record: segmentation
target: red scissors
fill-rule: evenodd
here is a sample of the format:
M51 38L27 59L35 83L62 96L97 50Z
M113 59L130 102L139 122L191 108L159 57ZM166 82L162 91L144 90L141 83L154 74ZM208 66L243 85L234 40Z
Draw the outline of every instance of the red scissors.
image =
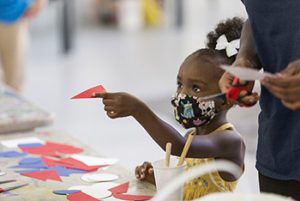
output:
M248 95L252 94L250 93L248 87L248 82L244 83L245 84L240 84L239 79L238 77L234 77L234 79L231 87L228 91L227 93L220 93L208 96L202 97L200 97L200 100L207 100L222 99L223 101L234 102L243 107L250 107L254 105L255 105L255 103L251 104L246 104L241 101L241 99ZM240 96L241 91L246 91L248 92L246 95L242 96Z
M27 184L21 184L23 185L18 185L10 187L5 188L1 188L0 186L0 193L6 192L12 190L20 188L29 185ZM16 180L7 180L5 181L0 181L0 184L11 183L12 182L16 182Z

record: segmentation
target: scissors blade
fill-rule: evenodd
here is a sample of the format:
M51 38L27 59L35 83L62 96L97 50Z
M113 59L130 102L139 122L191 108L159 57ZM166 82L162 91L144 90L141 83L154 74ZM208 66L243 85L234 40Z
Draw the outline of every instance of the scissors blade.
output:
M8 191L20 188L28 185L27 183L25 184L19 185L11 187L5 188L4 191Z
M199 97L200 102L201 101L207 101L211 100L220 99L224 101L226 101L226 94L224 93L216 93L218 94L209 95L211 96Z
M11 183L12 182L16 182L16 180L6 180L4 181L0 181L0 184Z

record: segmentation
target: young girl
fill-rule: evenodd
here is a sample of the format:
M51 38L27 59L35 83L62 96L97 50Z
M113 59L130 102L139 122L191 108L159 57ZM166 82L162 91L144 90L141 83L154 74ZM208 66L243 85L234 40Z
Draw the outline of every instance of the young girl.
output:
M232 124L227 121L226 114L232 104L220 99L203 101L199 98L215 94L220 92L218 82L224 72L218 67L222 64L232 64L235 59L235 55L237 51L234 46L240 37L243 21L238 18L234 18L223 23L218 24L216 30L208 34L208 39L207 48L201 49L193 53L185 59L179 70L177 78L177 91L175 96L172 101L174 108L176 120L187 129L191 128L186 135L195 134L187 156L187 169L213 160L224 159L231 161L244 169L244 162L245 146L241 136L235 130ZM150 108L137 98L127 93L105 93L95 95L103 98L104 108L110 118L116 118L130 116L134 117L145 129L148 133L163 150L168 142L172 142L172 155L180 156L186 140L180 133L153 113ZM232 191L236 188L237 179L230 174L222 172L214 172L195 179L186 183L184 190L184 200L191 200L213 192ZM136 177L140 180L144 180L155 184L153 169L149 162L145 162L144 164L136 168Z

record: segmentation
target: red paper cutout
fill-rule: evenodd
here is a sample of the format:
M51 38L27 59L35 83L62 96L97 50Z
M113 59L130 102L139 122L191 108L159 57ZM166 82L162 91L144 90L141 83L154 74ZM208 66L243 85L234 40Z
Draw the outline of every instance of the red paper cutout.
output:
M56 143L50 142L46 142L46 144L41 146L28 148L24 147L21 147L21 150L24 152L32 154L59 157L63 154L74 154L79 153L83 151L83 149L79 148L69 145Z
M49 156L58 157L61 155L54 150L44 145L42 146L30 148L26 148L22 147L20 148L23 152L31 154L40 155L44 155Z
M50 159L45 157L41 157L41 158L45 165L47 165L49 167L57 166L68 167L73 166L72 164L64 162L62 162L59 160Z
M135 201L144 201L152 199L152 196L137 195L121 194L113 194L113 198L114 197L118 199L124 200Z
M82 162L72 158L67 158L59 160L55 160L44 157L42 157L42 159L45 164L46 165L50 167L57 166L61 166L67 168L75 169L84 170L88 172L92 172L97 170L102 167L106 167L106 165L92 166L88 166L83 163Z
M74 154L79 153L83 151L83 149L69 145L58 143L51 142L47 142L46 145L48 147L52 148L52 149L57 151L58 152L66 154Z
M114 194L126 193L128 190L129 186L129 182L122 184L118 186L114 187L108 190L110 191Z
M98 86L94 87L93 87L84 91L81 93L71 98L72 99L76 99L91 98L96 98L93 95L93 93L103 93L105 92L105 88L101 85Z
M129 182L122 184L118 186L114 187L108 190L112 192L113 196L114 197L118 199L124 200L135 201L144 201L152 199L152 196L138 195L123 194L126 193L128 190L129 186Z
M78 193L74 193L67 195L67 199L70 201L99 201L99 200L86 194L82 192L76 192Z
M21 173L21 175L33 178L38 179L43 181L50 180L62 181L60 177L55 170L47 170L43 171L33 172L25 173Z
M72 165L68 167L70 168L84 170L90 172L96 171L97 170L102 167L106 167L107 165L90 166L87 165L82 162L72 158L65 158L60 160L60 161L64 163L72 164Z

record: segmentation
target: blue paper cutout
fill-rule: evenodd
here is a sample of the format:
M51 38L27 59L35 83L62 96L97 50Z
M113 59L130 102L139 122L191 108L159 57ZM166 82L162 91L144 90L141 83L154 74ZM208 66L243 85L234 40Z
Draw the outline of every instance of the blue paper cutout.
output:
M69 169L59 166L55 166L50 168L50 169L56 170L59 175L62 176L69 176L71 174L81 173L85 173L87 171L74 169Z
M26 144L19 144L18 147L23 148L33 148L43 146L43 144L39 143L30 143Z
M26 153L22 153L15 151L7 151L3 152L0 152L0 157L12 158L17 157L22 157L27 155Z
M81 192L80 190L54 190L53 193L55 194L62 195L66 195L74 193Z

